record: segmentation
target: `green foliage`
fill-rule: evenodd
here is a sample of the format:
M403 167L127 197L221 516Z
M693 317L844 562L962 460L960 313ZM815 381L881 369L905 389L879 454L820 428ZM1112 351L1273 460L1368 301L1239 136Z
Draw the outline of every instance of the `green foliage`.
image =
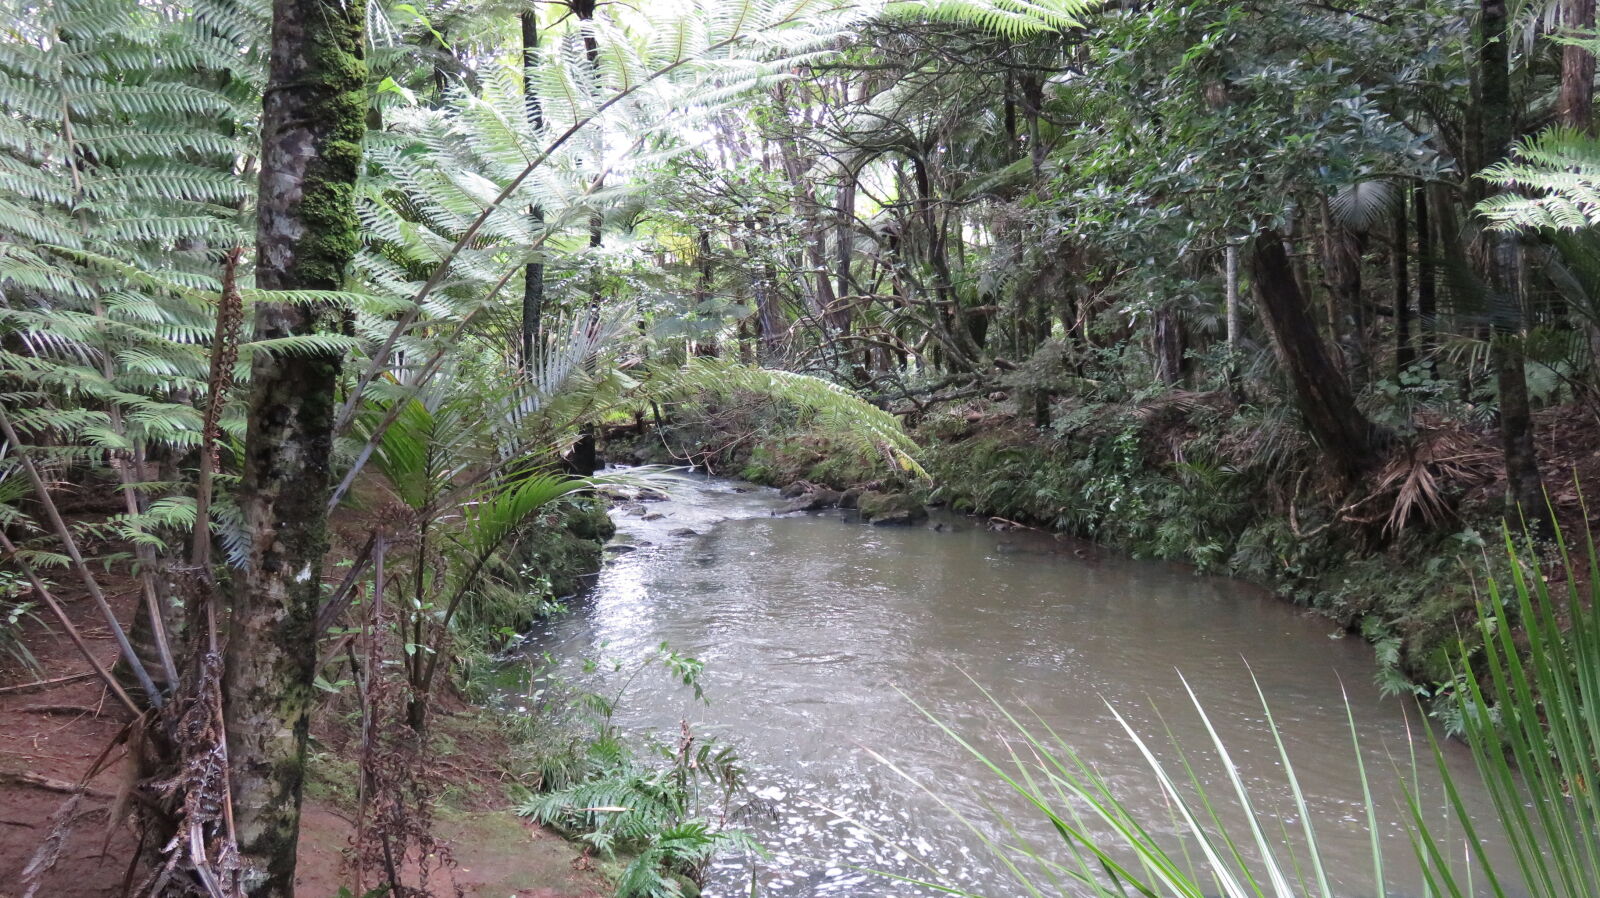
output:
M42 671L23 638L22 628L26 622L37 617L32 611L33 603L22 599L22 595L29 587L25 578L15 570L0 571L0 653L9 658L17 669L37 677Z
M1520 550L1507 530L1504 550L1511 561L1510 578L1489 577L1479 611L1484 649L1480 663L1469 669L1466 649L1456 659L1465 690L1461 697L1463 734L1508 836L1522 884L1537 898L1580 898L1589 894L1600 877L1600 794L1596 790L1595 771L1600 768L1600 612L1600 560L1592 534L1586 533L1576 559L1564 540L1560 540L1559 568L1566 587L1564 597L1553 593L1535 552ZM1483 874L1497 895L1513 882L1511 870L1496 870L1480 855ZM1442 893L1459 894L1463 887L1444 869L1428 883ZM1468 833L1473 832L1471 819L1454 795L1458 820ZM1504 624L1519 620L1521 633Z
M1259 472L1242 472L1224 461L1205 461L1208 447L1203 440L1185 445L1183 461L1153 463L1146 425L1123 405L1085 405L1060 417L1056 423L1073 437L1054 440L1019 432L991 432L937 445L931 454L938 484L933 496L950 500L957 509L1042 525L1116 545L1142 557L1185 559L1204 569L1226 569L1235 539L1250 519L1247 497Z
M617 898L679 898L688 882L697 889L710 862L722 851L759 852L747 833L724 826L744 788L744 772L733 748L693 736L686 725L675 745L664 745L647 736L643 753L614 725L614 716L635 679L650 670L661 669L703 698L700 688L701 662L677 653L664 644L629 670L621 660L606 665L622 682L610 695L578 690L566 682L549 683L541 692L544 726L550 727L551 702L560 702L567 714L583 718L589 732L568 737L537 758L543 790L522 802L517 812L567 833L609 857L621 852L632 856L617 881Z
M1600 140L1568 129L1554 128L1520 142L1510 158L1487 169L1479 175L1491 184L1508 190L1480 202L1477 212L1502 229L1530 229L1583 230L1600 224Z
M1099 0L911 0L907 2L888 3L886 11L891 18L912 18L974 26L1012 40L1082 27L1082 16L1100 5Z
M880 455L888 470L925 478L927 474L918 459L919 447L894 416L854 395L848 390L821 377L699 358L670 373L660 388L645 393L649 398L664 400L677 396L731 396L740 391L760 395L794 409L804 420L837 439L854 445L858 452Z

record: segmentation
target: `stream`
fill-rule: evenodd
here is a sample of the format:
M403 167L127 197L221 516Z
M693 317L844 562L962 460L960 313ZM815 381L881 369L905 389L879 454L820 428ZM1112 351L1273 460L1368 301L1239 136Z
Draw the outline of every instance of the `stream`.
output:
M580 676L583 659L641 659L662 643L704 662L705 704L663 670L632 678L617 716L622 726L676 742L682 725L736 747L761 808L741 824L771 851L770 858L728 857L716 863L707 896L778 896L899 896L937 893L866 870L928 879L927 862L947 882L992 898L1024 894L956 812L1003 839L1002 815L1033 843L1060 852L1047 823L925 716L918 706L985 750L997 750L1015 733L979 685L1011 710L1046 722L1110 783L1150 830L1177 843L1178 827L1136 748L1107 709L1114 706L1166 761L1176 760L1165 733L1169 727L1210 789L1227 794L1230 785L1182 683L1186 678L1224 739L1257 806L1298 836L1300 823L1252 677L1258 679L1297 771L1336 894L1353 898L1375 895L1366 816L1343 695L1347 689L1379 812L1391 896L1422 894L1401 810L1396 765L1408 770L1412 747L1423 760L1422 796L1438 826L1459 840L1459 828L1446 821L1426 742L1407 733L1418 713L1401 699L1379 697L1370 648L1328 622L1238 581L1197 575L1185 566L1134 560L1032 531L992 532L982 520L937 513L926 526L872 528L842 511L775 515L786 503L774 491L720 479L673 474L669 499L615 510L619 532L594 587L528 638L528 657L553 656L569 676ZM1491 818L1464 748L1444 746L1476 817ZM1244 817L1227 802L1218 813L1247 840Z

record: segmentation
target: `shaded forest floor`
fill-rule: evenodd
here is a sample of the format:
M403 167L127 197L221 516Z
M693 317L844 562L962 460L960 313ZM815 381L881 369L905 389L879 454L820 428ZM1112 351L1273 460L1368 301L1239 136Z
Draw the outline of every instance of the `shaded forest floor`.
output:
M0 681L0 773L0 898L17 898L23 893L22 872L52 831L75 786L105 753L110 763L88 783L56 860L37 894L42 898L110 898L121 894L130 874L136 885L145 871L129 869L140 850L137 835L126 821L107 826L127 771L126 748L116 741L129 719L96 679L82 676L88 667L66 637L29 622L26 641L43 668L42 680L64 680L46 689L19 688L16 675ZM518 898L592 898L612 894L609 884L575 845L508 812L509 797L492 761L505 753L499 734L472 710L459 706L440 712L455 752L437 758L455 787L434 809L433 833L453 860L430 879L434 894ZM347 798L354 786L338 781L354 772L354 764L339 758L334 739L317 739L303 819L297 892L303 898L331 898L353 882L344 860L355 828ZM106 665L115 658L115 643L86 598L62 591L68 611ZM133 617L136 585L125 579L107 586L125 623ZM338 729L335 722L319 721L318 732Z

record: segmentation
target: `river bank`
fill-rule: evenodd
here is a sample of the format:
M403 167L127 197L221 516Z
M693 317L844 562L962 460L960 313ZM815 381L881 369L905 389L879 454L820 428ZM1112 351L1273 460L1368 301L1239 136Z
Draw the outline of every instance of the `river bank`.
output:
M29 883L22 872L39 857L48 857L35 894L41 898L113 898L147 875L135 862L145 848L125 822L133 762L126 741L130 720L63 634L30 617L21 623L21 638L39 666L35 672L10 671L0 688L0 898L22 896ZM599 898L613 894L612 871L586 848L515 813L515 806L537 780L519 745L516 721L482 703L483 689L468 678L457 682L435 702L424 759L424 776L412 797L425 799L426 850L402 860L407 882L416 883L424 865L434 894L491 895L518 898ZM361 889L350 861L359 844L357 791L362 761L357 691L348 672L325 675L321 702L313 718L295 890L304 898L362 895L377 884L369 869ZM465 647L468 658L486 659L507 641L501 631L525 628L552 590L576 591L600 567L601 547L613 530L600 504L585 500L564 510L517 549L544 580L540 590L524 592L525 603L500 603L478 622L475 638L495 639ZM116 644L87 596L64 585L58 596L101 664L110 667L117 657ZM132 630L138 606L138 582L116 567L104 587L124 629ZM352 557L354 540L370 522L360 510L348 510L335 520L335 559Z
M1483 565L1500 565L1502 477L1492 428L1441 427L1353 492L1331 485L1314 446L1287 422L1273 422L1219 394L1173 393L1140 402L1087 404L1056 408L1045 430L1019 418L1002 395L909 415L930 480L887 471L882 461L821 427L797 421L758 403L689 406L657 432L615 435L607 455L633 462L689 463L771 486L813 485L847 498L863 490L903 496L991 519L995 527L1028 526L1089 541L1132 557L1187 562L1199 571L1238 577L1321 614L1373 644L1387 691L1421 689L1447 696L1453 686L1450 658L1472 616ZM1586 515L1574 483L1600 477L1600 431L1586 417L1559 408L1540 413L1541 451L1559 520L1571 533L1583 533Z

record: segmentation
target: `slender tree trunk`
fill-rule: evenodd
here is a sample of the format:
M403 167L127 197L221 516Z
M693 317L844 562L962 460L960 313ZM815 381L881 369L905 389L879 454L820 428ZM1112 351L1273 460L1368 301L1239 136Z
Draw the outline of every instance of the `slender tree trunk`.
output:
M1557 118L1559 123L1586 134L1594 134L1593 106L1594 80L1596 72L1595 58L1588 48L1567 44L1562 50L1561 84L1558 101ZM1580 32L1592 30L1596 23L1596 0L1563 0L1563 19L1567 29ZM1593 359L1600 360L1600 323L1586 318L1582 325L1587 333Z
M1361 236L1332 219L1325 202L1322 211L1324 271L1330 295L1330 323L1333 335L1342 355L1343 366L1352 384L1360 384L1366 379L1367 361L1365 354L1361 265L1363 251Z
M1485 273L1491 294L1491 356L1499 393L1501 444L1507 480L1508 513L1514 525L1523 519L1537 535L1548 535L1551 529L1537 457L1521 340L1522 316L1514 291L1517 250L1514 236L1500 231L1489 231L1484 237L1491 242L1486 256ZM1480 66L1480 111L1484 164L1492 164L1508 155L1512 138L1512 116L1508 46L1508 18L1505 0L1481 0L1478 33L1478 50Z
M579 476L591 476L599 469L601 462L598 453L596 429L591 423L581 427L579 440L573 447L567 459L569 468ZM592 75L597 81L600 77L598 41L592 28L584 28L583 35L585 53ZM589 319L591 328L597 326L603 298L602 282L597 276L591 285ZM596 251L603 246L604 224L601 213L597 210L590 214L589 246ZM580 20L588 22L593 20L597 6L596 0L570 0L570 7ZM602 157L604 153L604 134L597 137ZM596 168L601 164L597 158Z
M542 317L545 298L545 274L543 262L530 260L524 267L524 287L521 312L521 360L525 370L537 366L537 353L542 343ZM531 129L536 132L542 129L543 123L542 107L532 75L538 62L539 31L537 10L529 9L519 15L523 50L525 111ZM536 228L542 232L544 225L544 214L541 207L534 205L529 208L529 215Z
M1406 208L1406 192L1402 190L1397 192L1391 227L1392 242L1390 259L1395 331L1395 358L1396 378L1415 362L1415 353L1411 337L1411 303L1409 248L1410 233Z
M759 341L758 357L761 362L769 362L776 358L783 329L783 320L776 289L777 277L772 265L764 261L760 264L751 266L751 290L755 303L756 329ZM763 219L752 218L746 220L746 229L753 235L771 233L770 223ZM752 242L746 241L747 255ZM758 238L755 242L766 243Z
M1229 354L1225 375L1236 397L1242 401L1243 395L1240 389L1240 356L1243 340L1243 312L1240 291L1240 243L1231 241L1224 247L1224 284L1226 343Z
M805 256L813 273L810 310L821 326L826 326L828 315L835 305L836 298L829 275L823 227L816 191L807 178L806 164L792 135L786 132L790 124L786 122L781 126L786 130L776 137L784 172L790 183L806 233L803 235ZM786 108L789 101L788 87L780 84L774 92L780 106Z
M1367 419L1357 406L1347 381L1333 363L1321 341L1307 301L1298 284L1278 234L1264 230L1253 240L1252 277L1262 318L1293 386L1296 404L1311 433L1335 469L1350 482L1374 466L1379 448L1390 436Z
M1231 242L1224 249L1225 304L1226 318L1226 341L1230 351L1238 351L1241 347L1243 332L1242 306L1239 293L1239 244Z
M1030 73L1020 77L1020 84L1033 183L1037 185L1042 182L1043 168L1046 154L1040 122L1043 111L1044 96L1043 91L1044 81L1041 75Z
M856 173L853 167L845 165L841 174L842 181L839 190L835 236L836 244L836 302L851 294L850 283L857 188ZM841 303L829 315L830 325L837 333L847 333L851 328L852 310Z
M1437 376L1434 335L1437 325L1437 315L1435 242L1430 219L1430 191L1427 185L1419 183L1413 190L1414 219L1417 248L1417 346L1430 372Z
M292 898L307 734L314 699L315 617L320 598L329 487L329 460L341 355L335 351L287 357L263 352L254 355L239 502L252 540L249 565L239 573L233 604L225 675L226 721L236 824L247 893L253 898ZM257 287L267 290L342 288L345 269L360 245L353 199L366 117L364 38L365 9L362 0L274 0L270 74L264 102L257 236ZM255 332L264 339L340 331L342 318L331 308L264 301L256 309Z

